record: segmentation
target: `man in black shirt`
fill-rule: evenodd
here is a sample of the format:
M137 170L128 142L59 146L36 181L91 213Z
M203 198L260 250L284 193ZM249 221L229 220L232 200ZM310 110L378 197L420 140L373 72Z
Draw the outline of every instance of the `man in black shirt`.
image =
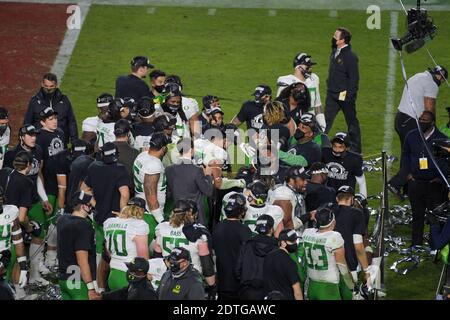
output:
M270 87L266 85L260 85L255 88L254 94L255 100L253 101L246 101L242 106L238 114L233 118L232 123L238 126L245 121L247 126L247 130L252 129L257 133L263 124L263 113L264 107L267 103L271 101L272 97L272 91Z
M313 141L315 131L317 127L315 116L311 113L304 113L300 118L299 125L295 132L294 137L297 142L298 143L290 147L289 152L297 155L301 155L307 160L308 166L316 162L321 162L321 149L319 145Z
M143 98L138 103L138 112L139 122L133 123L131 130L134 140L133 147L141 152L148 150L151 136L155 130L153 124L155 117L155 109L154 105L152 101L146 98Z
M63 140L66 145L69 143L69 138L71 142L78 138L77 122L73 111L71 103L66 95L65 95L57 88L58 84L56 74L48 73L44 75L42 82L42 87L35 96L32 97L29 103L27 111L22 124L31 124L38 128L41 126L40 121L41 120L40 113L42 110L48 107L55 109L57 111L58 121L58 126L63 132Z
M56 266L56 235L55 222L53 218L58 208L64 208L65 194L67 181L66 180L68 168L63 153L65 151L64 134L58 127L58 113L49 106L40 112L41 124L42 127L36 141L43 151L43 172L44 184L48 199L54 210L53 211L48 222L43 226L47 231L47 249L45 263L46 267L52 267Z
M278 247L277 241L273 238L274 232L274 220L270 215L264 214L257 218L255 230L258 234L243 244L239 256L236 266L236 276L241 285L239 295L240 300L264 300L264 291L263 270L264 260L267 255Z
M251 238L251 231L248 226L242 224L240 220L245 216L246 208L246 200L244 195L237 193L230 196L226 203L224 203L223 208L227 218L223 221L217 224L213 232L213 245L216 256L217 275L218 283L218 296L219 300L227 300L238 299L240 283L235 274L236 265L242 245Z
M333 188L326 186L326 184L328 177L328 171L326 167L323 163L317 162L312 164L310 168L311 178L306 186L306 195L305 199L306 211L309 212L315 210L324 204L335 201L335 194L336 192Z
M322 148L322 161L326 166L328 170L328 181L327 185L334 188L337 191L342 185L348 185L354 189L357 181L359 188L359 192L365 196L367 196L366 182L364 174L362 170L362 158L359 154L349 151L349 138L347 134L339 131L332 140L332 148Z
M59 268L59 284L62 294L63 300L85 300L98 299L98 295L95 290L94 282L96 278L95 234L93 227L87 218L92 211L92 195L84 192L79 192L76 196L74 210L71 215L62 215L59 219L57 225L58 231L57 241Z
M336 225L334 230L341 234L344 240L345 256L348 267L355 281L357 280L357 275L356 271L359 264L364 272L366 281L369 281L369 274L367 257L363 241L363 237L366 232L366 226L363 212L353 207L354 197L354 189L348 186L341 186L337 192L336 199L338 207L335 211ZM346 298L348 299L351 294L347 293Z
M278 242L279 248L269 253L264 260L263 272L264 282L264 294L267 295L274 291L279 291L283 296L283 300L303 300L303 296L296 264L290 257L289 254L297 252L298 246L298 237L295 230L289 229L285 229L279 233Z
M325 115L326 121L326 128L325 133L329 134L335 118L340 109L343 111L348 128L352 152L361 153L361 135L359 122L356 116L356 101L359 82L358 57L351 51L351 32L345 28L338 28L335 32L332 41L332 52L330 56L330 62L327 83L327 91Z
M118 163L118 151L116 146L112 143L108 142L100 150L100 161L94 161L88 168L86 177L81 186L81 190L87 192L92 192L96 202L94 217L94 223L96 231L96 248L99 255L102 253L102 247L104 239L103 226L104 221L113 216L113 212L119 212L127 203L130 194L129 190L130 180L129 175L124 165Z
M149 69L154 67L150 62L148 58L143 56L138 56L133 58L131 62L131 69L132 73L127 76L121 76L117 78L116 82L116 86L115 97L120 98L130 97L137 101L145 96L152 96L149 86L141 79L145 78L149 71Z

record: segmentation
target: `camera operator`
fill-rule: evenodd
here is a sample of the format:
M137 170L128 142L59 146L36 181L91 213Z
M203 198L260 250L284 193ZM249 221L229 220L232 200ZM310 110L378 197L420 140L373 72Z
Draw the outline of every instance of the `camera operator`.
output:
M432 112L435 116L436 112L436 100L440 85L445 81L444 77L448 79L448 73L446 69L438 66L436 68L413 75L407 82L407 88L405 85L398 109L395 121L395 128L400 140L401 146L403 146L405 141L406 135L412 130L417 128L415 118L415 114L420 115L425 110ZM406 185L406 173L401 169L389 182L389 190L402 200L404 198L400 191L401 187ZM413 101L413 106L411 106L408 91L408 87ZM401 159L400 166L402 168L404 164L404 159Z
M434 163L428 154L424 145L421 140L419 130L415 129L407 135L402 150L402 155L407 176L408 186L408 195L411 205L413 218L412 223L412 246L423 244L424 215L426 209L432 209L442 202L445 190L445 186ZM430 111L425 110L419 118L420 129L423 133L427 143L430 148L435 140L447 140L446 136L439 131L435 126L435 115Z

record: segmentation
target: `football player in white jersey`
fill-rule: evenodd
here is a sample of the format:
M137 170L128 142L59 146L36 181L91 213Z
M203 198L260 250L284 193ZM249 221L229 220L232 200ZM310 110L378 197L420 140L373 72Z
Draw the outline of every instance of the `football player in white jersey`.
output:
M149 260L148 241L149 226L143 219L145 210L132 202L128 202L127 206L123 208L117 217L110 218L105 221L103 226L106 243L106 248L111 258L110 263L110 273L108 279L108 285L111 290L119 289L128 286L128 282L126 274L127 268L126 264L136 257L142 257Z
M271 198L269 199L269 203L279 206L283 211L283 219L282 221L284 229L290 229L301 230L303 226L300 217L306 214L305 201L302 193L304 193L309 175L303 167L295 166L291 166L287 171L284 184L277 186L271 194Z
M116 138L115 139L114 128L115 122L121 119L121 109L123 108L124 100L119 98L114 100L107 106L107 111L102 118L98 119L96 131L97 135L97 142L96 142L98 149L108 142L114 142Z
M102 93L97 99L97 106L98 114L97 116L89 117L83 120L82 125L82 135L81 139L87 142L91 142L96 138L97 134L97 125L100 120L104 117L108 109L108 105L115 99L111 94L107 93Z
M308 111L313 112L316 116L317 121L323 132L326 126L325 119L322 108L322 105L320 97L319 86L320 81L318 75L312 72L312 66L317 64L311 60L311 56L306 53L300 53L295 56L293 63L294 74L284 76L280 76L277 80L278 91L277 92L277 98L285 88L294 83L301 82L305 84L310 92L311 100L311 104Z
M336 224L334 213L330 206L325 205L317 210L315 218L319 229L313 228L306 229L302 236L307 268L307 272L309 280L308 291L308 296L309 300L342 300L341 292L339 284L341 276L348 289L352 291L354 287L353 278L348 269L345 258L344 240L339 232L333 231Z
M3 167L3 163L5 154L8 149L8 147L10 140L10 133L11 131L9 125L8 112L5 108L1 107L0 108L0 169Z
M25 253L25 249L22 236L22 231L19 220L19 209L13 205L4 205L4 199L3 190L0 189L0 276L7 272L9 280L13 280L16 291L16 299L22 299L26 297L26 295L23 289L27 283L27 272L28 274L27 259ZM17 268L15 265L15 261L11 260L11 257L16 258L20 268L20 276ZM15 254L12 255L12 244L15 248Z
M212 253L211 240L211 236L207 228L200 224L195 222L197 219L197 206L195 202L190 200L178 200L175 204L170 220L160 223L156 229L156 240L154 243L153 251L155 257L167 257L175 247L182 247L187 249L190 253L193 265L203 276L209 288L215 287L215 268Z
M148 276L149 275L150 276L152 285L155 290L159 287L160 281L164 273L168 270L168 266L166 263L166 259L164 258L152 258L148 260L149 264Z
M256 180L251 183L245 188L243 193L247 198L247 202L248 202L246 214L242 220L244 224L248 225L252 232L256 234L256 231L255 231L257 219L263 214L271 216L274 220L275 237L277 237L279 233L283 228L282 222L284 214L282 209L278 206L270 204L266 202L268 195L269 188L262 181Z
M150 225L151 230L154 230L157 224L162 222L164 220L163 213L164 206L166 199L166 179L164 167L161 160L167 152L168 138L163 132L157 132L152 135L150 142L150 147L148 151L145 151L138 155L133 166L133 171L136 197L146 200L147 208L154 218Z

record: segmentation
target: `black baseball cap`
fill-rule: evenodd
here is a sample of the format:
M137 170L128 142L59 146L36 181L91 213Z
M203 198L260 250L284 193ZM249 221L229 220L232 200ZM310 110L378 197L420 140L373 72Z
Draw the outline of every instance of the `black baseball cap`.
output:
M182 247L175 247L171 252L168 257L169 260L176 261L182 260L182 259L190 261L191 260L191 256L189 251L186 249Z
M130 272L140 272L147 273L149 269L149 264L148 260L142 257L135 257L129 262L125 263L125 264Z
M256 224L255 231L260 234L265 234L271 229L274 227L274 219L270 215L264 214L260 216L259 216L256 222Z
M261 97L265 95L271 95L272 93L272 92L271 88L267 85L261 84L263 85L259 85L255 88L254 93L251 94L256 97Z
M146 208L146 201L143 199L138 197L134 197L130 199L129 199L127 203L127 205L132 206L136 206L145 210Z
M293 66L294 68L298 66L299 65L304 65L311 66L316 64L316 62L314 62L311 60L311 56L306 53L298 53L294 58L293 62Z
M219 100L220 99L216 96L212 95L207 95L202 98L202 100L203 106L205 110L210 110L211 108L211 104L214 102Z
M140 118L150 118L155 112L155 108L145 107L143 107L138 110L138 114Z
M310 174L309 173L304 167L298 166L293 166L289 168L286 173L286 178L296 178L298 177L304 179L308 179L310 178Z
M72 144L71 149L75 157L76 157L83 154L87 154L88 144L89 143L81 139L77 139L72 142Z
M328 169L324 163L318 162L316 162L312 164L309 169L309 172L311 175L316 174L320 174L324 173L327 174L329 173Z
M339 187L336 193L336 194L345 193L350 194L354 196L355 195L355 191L354 190L351 186L344 185L340 187Z
M130 133L131 128L130 123L125 119L121 119L117 121L114 126L114 133L115 135L119 135L128 134L129 131Z
M331 142L333 143L336 142L340 144L345 144L348 148L350 142L348 134L344 132L339 132L337 133L336 133Z
M76 192L74 198L74 205L83 204L88 204L90 203L93 196L84 192L85 191L78 191L80 192Z
M298 236L295 230L291 229L285 229L281 231L278 238L279 241L283 241L296 242L299 237Z
M444 77L444 78L448 80L448 72L446 68L438 65L430 71L436 75L440 75Z
M316 119L314 114L310 113L304 113L300 118L300 123L302 123L304 125L311 127L315 127L316 125Z
M19 129L19 136L24 136L26 134L31 135L35 135L39 133L39 132L34 126L30 124L27 124L23 126Z
M98 97L97 98L97 106L98 108L107 107L114 99L114 98L111 94L107 93L103 93Z
M131 66L136 67L145 67L154 68L154 67L151 63L150 65L150 61L147 57L143 56L135 56L131 62Z
M361 207L365 208L368 204L367 198L362 194L361 193L357 193L354 198L356 202L357 201L360 205Z
M0 119L8 119L9 114L7 109L3 107L0 107Z
M54 115L55 115L59 114L51 107L47 107L43 109L42 109L39 114L41 120L44 120Z
M102 161L107 164L112 163L114 163L118 161L118 150L115 144L111 142L106 142L101 149L102 157Z
M218 113L222 113L220 114L224 115L224 113L221 109L220 107L213 107L215 108L211 108L209 112L209 115L213 116L214 115Z

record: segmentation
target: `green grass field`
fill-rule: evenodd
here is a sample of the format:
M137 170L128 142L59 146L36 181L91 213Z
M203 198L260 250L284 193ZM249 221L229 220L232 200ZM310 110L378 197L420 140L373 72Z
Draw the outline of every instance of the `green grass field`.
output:
M80 126L83 119L96 113L95 99L102 92L114 92L115 79L119 75L129 73L129 61L135 55L147 55L158 69L180 75L183 81L185 93L201 102L201 97L207 94L215 94L221 98L226 119L230 120L237 112L243 101L249 99L254 87L261 83L268 83L274 90L277 77L292 72L292 60L295 54L302 51L310 53L318 64L313 70L321 77L321 99L325 100L327 70L331 38L337 26L345 26L353 32L353 50L358 54L361 80L357 103L358 115L361 125L364 157L371 157L380 153L383 146L388 60L390 13L383 11L381 17L381 30L367 30L366 25L367 14L363 11L338 11L338 17L330 17L328 10L277 10L276 16L269 16L267 9L218 9L215 15L208 15L206 8L157 7L154 14L148 14L147 7L105 6L93 5L90 10L64 78L62 90L71 97ZM386 285L389 299L433 299L441 266L427 262L407 276L401 276L386 270ZM442 26L435 40L427 46L441 65L449 66L450 30L444 27L450 16L450 12L433 12L432 16L438 26ZM424 70L433 63L424 49L405 57L408 76ZM450 105L450 90L442 85L438 103L438 125L448 121L444 107ZM381 190L381 176L379 172L366 173L369 194L378 194ZM398 59L393 114L400 98L403 87ZM341 113L336 120L332 133L347 129ZM399 143L395 133L391 153L399 155ZM399 34L403 33L405 16L399 13ZM396 231L402 234L408 234L408 228L402 227ZM394 260L390 256L387 266Z

